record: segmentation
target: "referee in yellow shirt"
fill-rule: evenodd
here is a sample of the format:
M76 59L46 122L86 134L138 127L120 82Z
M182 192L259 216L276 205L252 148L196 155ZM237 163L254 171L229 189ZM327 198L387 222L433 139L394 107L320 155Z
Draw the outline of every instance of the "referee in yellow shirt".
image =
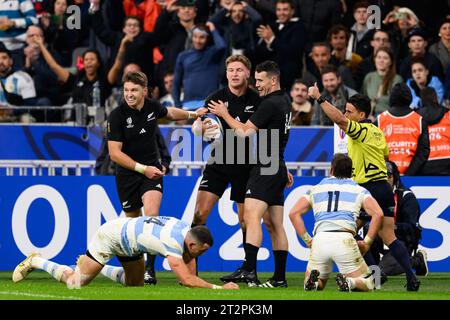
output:
M353 163L353 180L365 188L366 188L377 201L384 213L383 224L378 234L389 248L396 260L403 268L406 274L407 282L406 286L408 291L418 291L420 284L413 271L411 265L408 252L403 243L396 238L394 230L395 225L393 212L395 204L393 193L387 181L387 170L385 161L388 157L389 153L388 147L383 132L376 126L371 123L372 122L366 118L370 115L371 109L370 99L365 95L357 94L348 99L345 109L345 116L341 111L321 97L320 92L316 84L308 89L309 96L316 100L326 115L344 131L348 136L348 153Z

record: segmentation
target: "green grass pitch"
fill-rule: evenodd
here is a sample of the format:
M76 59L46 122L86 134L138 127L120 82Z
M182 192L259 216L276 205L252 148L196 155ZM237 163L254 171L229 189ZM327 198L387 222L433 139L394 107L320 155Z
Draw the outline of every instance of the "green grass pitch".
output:
M69 290L62 284L55 281L45 272L35 271L26 279L19 283L13 283L11 279L12 272L0 272L0 300L352 300L356 299L361 300L450 300L450 273L431 273L426 277L420 277L421 285L419 292L407 292L405 288L405 276L390 277L380 290L369 293L346 293L338 292L333 274L329 280L326 289L321 292L305 292L302 287L304 273L288 273L287 278L289 287L285 289L249 288L244 284L240 284L240 290L229 290L191 289L180 286L172 272L157 272L158 284L154 286L134 287L124 287L100 275L89 285L79 290ZM219 277L225 273L209 272L200 272L200 276L211 283L220 284ZM259 273L259 279L264 280L272 275L268 273Z

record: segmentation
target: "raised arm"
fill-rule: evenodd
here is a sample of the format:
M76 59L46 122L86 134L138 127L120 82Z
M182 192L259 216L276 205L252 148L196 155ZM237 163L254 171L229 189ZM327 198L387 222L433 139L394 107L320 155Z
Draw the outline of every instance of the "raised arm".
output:
M335 123L344 131L346 132L347 130L348 125L349 121L340 110L325 100L324 101L320 103L320 106L327 116ZM317 82L313 85L315 86L309 87L308 91L308 95L319 103L319 101L317 101L321 96L319 89L317 86Z
M124 36L122 39L120 46L113 65L108 73L107 78L109 84L114 85L117 81L118 76L123 66L123 64L126 48L126 44L133 41L133 37L129 36Z
M33 39L38 45L43 57L49 66L52 71L56 74L59 80L65 83L69 79L70 73L60 65L58 64L46 47L43 42L43 40L41 36L37 36L33 37Z

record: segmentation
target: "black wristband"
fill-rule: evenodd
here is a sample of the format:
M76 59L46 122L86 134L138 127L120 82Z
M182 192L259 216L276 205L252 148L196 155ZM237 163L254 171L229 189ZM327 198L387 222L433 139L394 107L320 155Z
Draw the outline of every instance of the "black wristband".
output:
M318 96L320 97L315 100L320 104L324 103L326 101L322 96Z

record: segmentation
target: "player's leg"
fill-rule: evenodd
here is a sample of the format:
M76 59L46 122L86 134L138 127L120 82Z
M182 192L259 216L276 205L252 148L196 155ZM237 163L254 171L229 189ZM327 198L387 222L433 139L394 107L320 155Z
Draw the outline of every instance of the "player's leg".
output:
M225 282L245 282L250 286L255 286L260 284L256 274L257 256L262 240L262 233L261 220L269 205L266 202L252 198L246 198L244 206L244 221L246 228L246 242L244 243L245 257L243 265L232 274L222 277L221 280Z
M286 264L288 252L288 242L283 223L284 211L284 206L269 206L268 213L264 217L265 224L268 229L271 236L273 253L275 264L275 270L273 276L265 283L260 286L265 287L287 287L287 284L285 276Z
M374 283L373 278L369 269L361 254L357 243L352 234L347 232L332 232L333 241L332 250L333 248L332 258L339 270L339 272L336 277L336 282L340 291L348 292L351 291L368 291L374 289Z
M244 203L236 203L237 207L239 224L242 232L242 243L245 243L246 241L246 228L244 218L244 210L245 208Z
M150 181L151 183L146 187L142 196L143 209L145 216L158 216L159 212L160 205L162 200L162 179L158 179L157 182ZM156 285L157 281L155 273L155 264L156 256L154 255L147 254L146 270L145 277L145 283ZM154 190L155 186L159 186L159 189Z
M384 216L383 221L382 227L379 231L379 235L382 239L384 244L388 246L390 251L392 255L397 261L401 265L405 272L407 280L407 291L418 291L420 285L420 281L416 277L412 268L410 256L406 248L403 243L396 238L395 233L395 226L394 217Z
M88 284L100 273L104 265L98 261L87 251L86 255L82 255L78 257L77 264L75 271L71 274L64 274L60 281L67 284L68 288L79 288Z
M333 266L332 254L334 250L333 245L334 241L332 232L319 232L314 237L311 246L310 254L305 274L304 285L304 290L307 291L323 290L325 287L330 274L332 272Z
M396 238L394 230L395 230L394 213L395 202L393 193L387 181L378 181L361 185L366 188L377 201L383 211L384 217L382 226L378 234L389 248L393 256L403 268L405 272L407 280L407 291L417 291L420 285L420 281L416 277L412 268L410 260L410 256L405 246Z
M217 202L219 200L219 196L217 194L207 191L199 190L197 194L196 203L193 220L192 227L199 225L205 225L208 217L214 206Z
M123 266L124 274L124 280L126 286L143 286L144 284L145 264L143 255L139 257L135 257L126 259L119 260Z
M63 282L67 277L73 274L74 270L69 267L65 265L61 265L43 258L38 253L34 253L30 255L18 265L16 267L13 273L12 279L15 283L21 281L26 278L29 273L36 269L42 270L48 273L55 279L60 282Z

